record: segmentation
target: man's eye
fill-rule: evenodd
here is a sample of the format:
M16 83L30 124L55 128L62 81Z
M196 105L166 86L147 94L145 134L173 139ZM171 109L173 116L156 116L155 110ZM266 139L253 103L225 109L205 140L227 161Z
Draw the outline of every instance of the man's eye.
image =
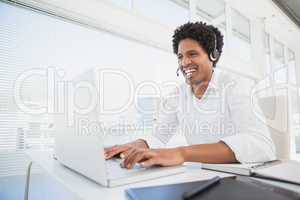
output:
M181 60L182 58L182 56L178 56L178 60Z

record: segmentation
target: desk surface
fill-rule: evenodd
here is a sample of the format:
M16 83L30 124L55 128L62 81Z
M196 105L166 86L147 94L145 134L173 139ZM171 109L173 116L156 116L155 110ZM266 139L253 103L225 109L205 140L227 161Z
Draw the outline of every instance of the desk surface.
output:
M27 153L36 164L40 165L46 172L52 176L61 183L73 193L82 199L87 200L99 199L99 197L104 197L108 200L110 199L117 200L125 200L124 190L128 188L135 187L140 187L158 185L170 184L175 183L197 181L202 180L209 179L217 175L221 177L225 177L232 176L231 174L217 172L206 170L201 169L201 164L195 163L186 163L187 169L185 173L160 178L126 185L112 188L107 188L100 185L84 177L69 169L64 167L55 160L53 159L51 151L31 151ZM293 185L289 184L275 183L276 185L285 187L293 190L300 191L300 187ZM266 181L272 183L274 182Z

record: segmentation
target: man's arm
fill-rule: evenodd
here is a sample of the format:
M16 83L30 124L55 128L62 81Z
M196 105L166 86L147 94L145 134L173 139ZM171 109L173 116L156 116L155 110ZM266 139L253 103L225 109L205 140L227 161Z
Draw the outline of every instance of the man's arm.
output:
M123 164L126 168L131 169L136 163L140 163L144 167L149 167L154 165L167 166L171 166L180 165L186 162L191 162L214 163L236 163L237 161L233 152L226 144L222 142L211 144L202 144L182 147L162 149L141 149L137 148L132 150L125 158Z
M221 142L210 144L204 144L194 145L183 147L179 147L179 149L182 153L185 162L192 162L213 163L236 163L237 161L233 152L224 142L220 141Z

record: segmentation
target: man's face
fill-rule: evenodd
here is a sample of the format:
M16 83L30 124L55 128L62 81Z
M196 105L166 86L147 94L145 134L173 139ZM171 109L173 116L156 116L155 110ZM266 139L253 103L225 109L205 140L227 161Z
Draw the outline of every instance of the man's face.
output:
M212 69L212 62L209 60L208 55L203 48L199 45L197 41L190 39L187 38L180 41L178 47L178 54L177 52L179 66L185 78L187 84L195 84L199 83L208 79L211 73Z

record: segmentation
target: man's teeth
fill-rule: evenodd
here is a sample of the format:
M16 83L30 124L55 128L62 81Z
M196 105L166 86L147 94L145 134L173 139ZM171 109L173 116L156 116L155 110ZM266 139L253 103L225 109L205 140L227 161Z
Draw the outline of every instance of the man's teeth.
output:
M195 69L188 69L184 71L186 72L185 73L187 77L188 78L189 78L193 75L191 74L197 70Z
M190 73L196 71L195 69L188 69L190 70L186 70L185 73Z

